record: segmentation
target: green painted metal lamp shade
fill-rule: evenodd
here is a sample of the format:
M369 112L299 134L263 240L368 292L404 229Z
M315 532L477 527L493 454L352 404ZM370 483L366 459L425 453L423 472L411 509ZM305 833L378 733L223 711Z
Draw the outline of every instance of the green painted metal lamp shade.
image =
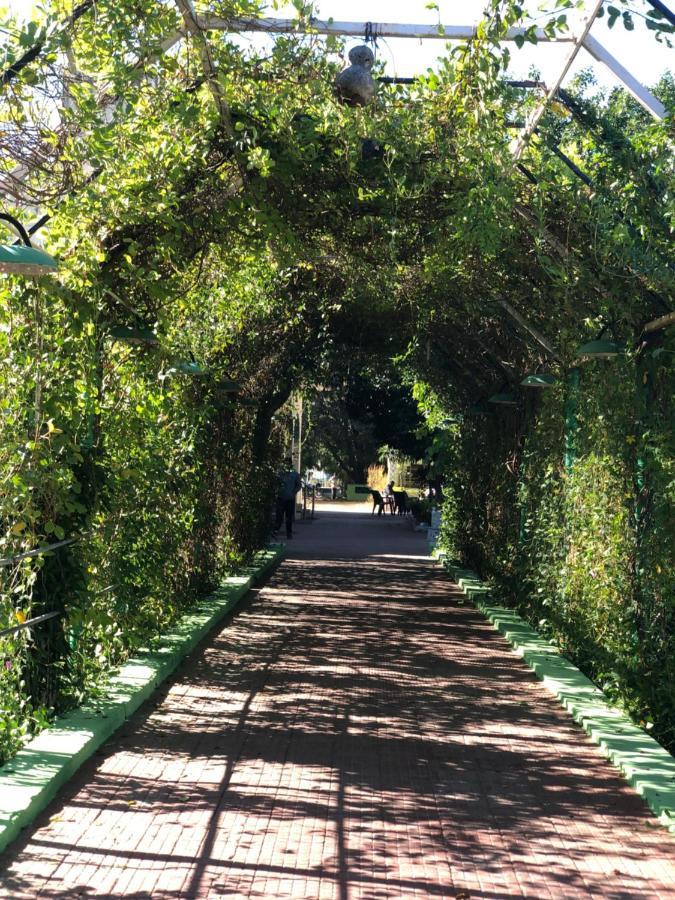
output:
M614 342L602 339L591 341L580 346L577 350L577 355L582 358L597 359L608 359L620 355L624 353L624 348L620 345Z
M15 245L0 245L0 272L5 273L28 275L41 275L53 272L58 269L58 261L44 251L35 247L17 244Z
M218 390L224 393L237 393L241 389L241 385L239 382L228 379L223 379L218 382L217 386Z
M128 326L115 326L110 329L110 335L114 340L135 344L158 344L159 340L156 334L148 328L136 328Z
M202 367L195 361L181 360L174 363L172 367L168 371L170 373L189 374L187 375L201 376L207 374L207 370Z
M517 406L518 402L516 397L513 393L507 392L503 392L501 393L496 393L488 398L488 402L496 405L513 406Z
M559 382L555 375L545 373L540 374L532 374L524 377L521 383L522 386L530 388L537 388L541 389L555 386Z

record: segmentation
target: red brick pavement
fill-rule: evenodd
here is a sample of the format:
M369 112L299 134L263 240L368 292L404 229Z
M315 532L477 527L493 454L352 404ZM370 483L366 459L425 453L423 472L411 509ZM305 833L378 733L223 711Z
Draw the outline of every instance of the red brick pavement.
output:
M182 668L173 682L141 710L78 775L29 832L1 857L2 897L251 898L508 898L675 898L675 840L656 825L646 809L499 636L473 609L461 605L441 572L422 557L425 543L399 520L324 514L321 521L297 527L292 556Z

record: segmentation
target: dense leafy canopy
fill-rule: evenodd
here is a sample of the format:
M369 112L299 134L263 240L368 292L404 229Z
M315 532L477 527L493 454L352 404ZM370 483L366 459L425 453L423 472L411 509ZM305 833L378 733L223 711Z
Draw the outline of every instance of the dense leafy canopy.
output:
M8 277L0 287L1 553L14 561L2 570L2 623L55 610L62 614L43 626L3 639L1 753L10 753L51 708L78 702L116 661L144 642L265 540L283 434L277 414L295 390L315 397L325 448L341 415L346 427L368 412L371 448L397 434L408 453L421 434L418 418L388 405L408 385L425 417L430 460L448 481L446 542L495 579L507 600L519 602L643 717L653 716L665 741L673 722L673 592L666 560L673 535L667 509L672 497L672 340L666 330L642 332L646 323L669 312L672 297L673 165L669 124L655 123L619 91L606 101L576 91L550 106L520 165L512 163L510 126L541 100L538 94L504 84L503 29L523 21L517 3L494 1L472 44L451 51L439 69L410 86L382 85L375 103L364 109L342 106L333 93L340 42L292 35L257 53L231 33L201 30L187 2L69 3L51 0L47 20L7 39L0 177L16 213L35 206L52 216L40 233L63 265L56 280ZM579 344L603 331L629 348L620 366L584 368L572 438L565 430L565 380ZM517 410L471 413L490 393L518 386L523 373L546 368L562 380L543 400L522 393ZM256 15L255 2L213 2L209 11L225 16ZM16 560L21 553L71 537L78 540L49 554ZM656 89L671 108L675 94L671 77ZM565 443L574 439L576 463L563 467ZM136 343L120 340L120 328L138 333ZM560 1L548 27L562 28Z

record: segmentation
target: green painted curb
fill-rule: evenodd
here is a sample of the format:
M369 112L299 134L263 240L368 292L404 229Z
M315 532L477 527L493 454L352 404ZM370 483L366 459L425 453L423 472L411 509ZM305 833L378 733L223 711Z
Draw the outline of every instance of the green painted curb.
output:
M275 545L257 554L255 564L242 570L241 575L228 577L217 591L178 620L160 639L157 647L140 653L126 662L117 674L110 678L106 699L101 702L87 704L58 718L55 723L29 742L16 756L0 769L0 852L4 849L47 805L77 770L154 691L175 669L181 661L237 604L255 583L263 577L282 560L286 549L283 545Z
M512 610L491 604L489 600L489 589L474 573L443 560L443 565L465 594L513 646L537 675L614 765L620 770L629 783L644 800L662 825L675 835L675 758L655 740L634 724L624 712L611 705L601 690L585 676L549 642L531 628L525 620Z

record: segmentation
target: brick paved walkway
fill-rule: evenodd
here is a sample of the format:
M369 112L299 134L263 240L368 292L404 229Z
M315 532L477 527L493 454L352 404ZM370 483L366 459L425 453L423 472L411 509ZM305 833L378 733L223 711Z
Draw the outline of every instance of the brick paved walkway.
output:
M324 513L320 522L298 526L292 556L261 590L253 593L227 625L190 659L170 686L143 708L79 774L30 832L0 858L3 897L264 898L509 898L675 898L675 839L656 826L643 806L492 628L472 608L460 606L445 577L424 558L425 542L398 519Z

